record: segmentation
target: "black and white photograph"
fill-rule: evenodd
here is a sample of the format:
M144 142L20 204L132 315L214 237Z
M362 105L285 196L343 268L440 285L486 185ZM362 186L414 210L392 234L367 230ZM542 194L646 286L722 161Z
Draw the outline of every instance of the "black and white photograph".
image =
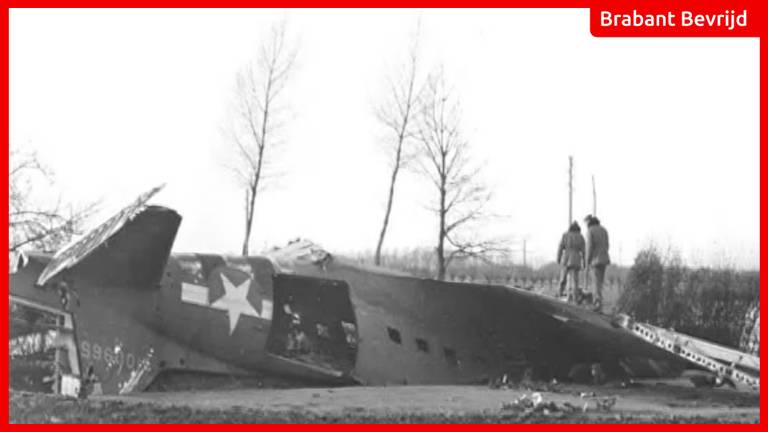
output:
M597 37L590 33L590 9L428 9L10 9L9 16L9 419L10 423L756 423L760 420L760 40L756 37Z

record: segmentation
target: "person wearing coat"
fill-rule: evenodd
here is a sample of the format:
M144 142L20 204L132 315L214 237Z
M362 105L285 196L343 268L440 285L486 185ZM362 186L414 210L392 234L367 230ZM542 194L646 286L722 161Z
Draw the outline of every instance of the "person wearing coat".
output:
M599 310L602 308L603 292L603 287L606 269L610 263L609 248L609 239L607 230L601 224L599 218L589 215L585 218L585 222L588 226L586 240L586 250L587 272L591 267L594 277L595 310Z
M568 298L573 301L577 300L580 296L579 283L579 272L585 263L585 240L581 233L580 225L574 221L569 228L563 235L558 248L557 261L561 267L561 275L559 296L563 297L567 282L569 282L570 288L568 294Z

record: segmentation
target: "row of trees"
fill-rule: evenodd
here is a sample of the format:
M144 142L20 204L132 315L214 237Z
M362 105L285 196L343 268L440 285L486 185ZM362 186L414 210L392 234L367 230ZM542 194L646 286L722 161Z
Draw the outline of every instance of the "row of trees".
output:
M480 166L471 159L471 143L462 132L461 104L442 67L427 68L421 63L418 30L398 71L386 77L387 90L375 108L375 115L385 132L382 143L390 166L385 208L375 248L374 263L382 265L382 253L396 197L398 181L403 171L408 170L417 175L431 186L433 199L428 208L434 213L436 223L434 276L444 280L449 265L456 260L467 259L477 260L508 251L503 241L495 239L478 239L472 233L478 222L488 217L486 208L491 198L490 190L479 180ZM259 47L254 60L238 72L230 119L225 129L234 151L231 167L243 190L244 230L241 253L248 256L258 196L276 172L276 156L284 140L283 130L288 123L288 105L284 91L290 80L297 54L297 46L287 38L285 21L273 26ZM87 217L95 211L95 205L78 208L56 205L39 207L31 198L32 184L40 180L50 180L52 174L38 159L36 154L12 150L10 177L10 251L26 247L52 251L78 233Z
M495 255L490 257L464 259L453 262L446 272L446 280L463 280L482 281L490 283L506 283L512 279L528 280L559 281L561 268L557 263L553 262L537 267L531 267L513 259L512 255ZM434 277L435 255L433 249L426 247L413 248L389 249L383 252L380 257L382 266L421 277ZM620 284L625 280L628 268L613 265L608 267L605 280ZM375 250L349 252L345 256L365 265L374 263Z
M375 250L374 263L381 264L382 250L391 221L398 181L403 170L411 170L431 185L434 199L429 208L436 216L437 227L435 253L437 278L443 280L450 262L462 258L482 258L505 250L504 242L493 239L478 240L469 233L473 225L487 217L486 208L492 194L479 179L480 166L471 160L471 145L462 132L462 114L457 94L447 82L443 67L437 67L426 73L420 60L418 31L413 38L407 57L399 71L387 77L387 93L375 109L377 119L386 131L384 145L390 165L386 204ZM244 188L245 225L242 253L248 255L257 196L269 172L267 168L275 149L281 142L280 130L286 123L283 91L290 76L296 56L296 48L286 40L286 24L282 22L274 27L259 49L255 60L238 74L233 120L228 129L238 157L234 169Z

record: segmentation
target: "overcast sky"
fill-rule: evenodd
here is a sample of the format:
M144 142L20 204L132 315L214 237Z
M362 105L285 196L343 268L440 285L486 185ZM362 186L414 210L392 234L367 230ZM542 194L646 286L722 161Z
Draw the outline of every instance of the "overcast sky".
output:
M484 163L483 178L494 190L493 212L507 217L485 227L483 234L527 238L529 254L537 264L552 260L567 219L567 155L575 159L574 213L580 221L591 209L591 175L597 179L598 213L611 235L613 259L629 265L638 249L651 242L679 249L691 265L730 264L752 268L759 267L759 201L758 42L757 38L600 39L590 36L588 10L24 10L10 11L10 138L13 146L33 148L56 174L55 193L74 203L103 199L103 218L157 183L168 183L154 202L175 208L184 218L174 249L179 252L239 252L243 230L242 193L225 165L231 146L223 133L237 71L250 61L272 22L287 18L289 37L300 45L296 67L285 95L292 109L280 163L282 178L257 201L252 250L258 250L299 237L309 238L336 252L373 250L383 214L388 180L387 160L378 142L382 134L372 109L383 95L385 74L405 60L411 33L421 17L421 45L425 70L441 63L462 102L464 135L471 141L476 161ZM433 247L436 237L435 221L424 205L430 190L416 175L405 173L399 186L385 248Z

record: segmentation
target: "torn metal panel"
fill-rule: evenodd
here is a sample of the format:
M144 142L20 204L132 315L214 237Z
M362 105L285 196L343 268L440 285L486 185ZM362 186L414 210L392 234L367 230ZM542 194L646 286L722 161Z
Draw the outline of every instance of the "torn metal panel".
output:
M285 247L271 249L266 255L275 263L275 267L283 271L288 271L297 264L307 264L316 265L321 267L332 259L332 255L327 251L309 240L298 238L288 243Z
M154 350L150 348L150 349L143 357L139 359L138 365L135 369L131 370L130 374L126 380L118 383L119 394L124 394L132 392L139 384L144 376L146 374L150 373L152 366L152 361Z
M129 221L142 212L148 200L162 189L165 185L160 185L141 195L132 203L120 211L105 222L88 232L78 240L59 250L52 260L39 276L37 280L37 285L43 285L56 275L66 269L71 268L81 261L121 229Z
M30 390L57 393L76 397L80 390L80 367L74 335L72 318L68 313L18 297L10 296L10 336L9 347L11 375L26 371L25 381L20 387Z

